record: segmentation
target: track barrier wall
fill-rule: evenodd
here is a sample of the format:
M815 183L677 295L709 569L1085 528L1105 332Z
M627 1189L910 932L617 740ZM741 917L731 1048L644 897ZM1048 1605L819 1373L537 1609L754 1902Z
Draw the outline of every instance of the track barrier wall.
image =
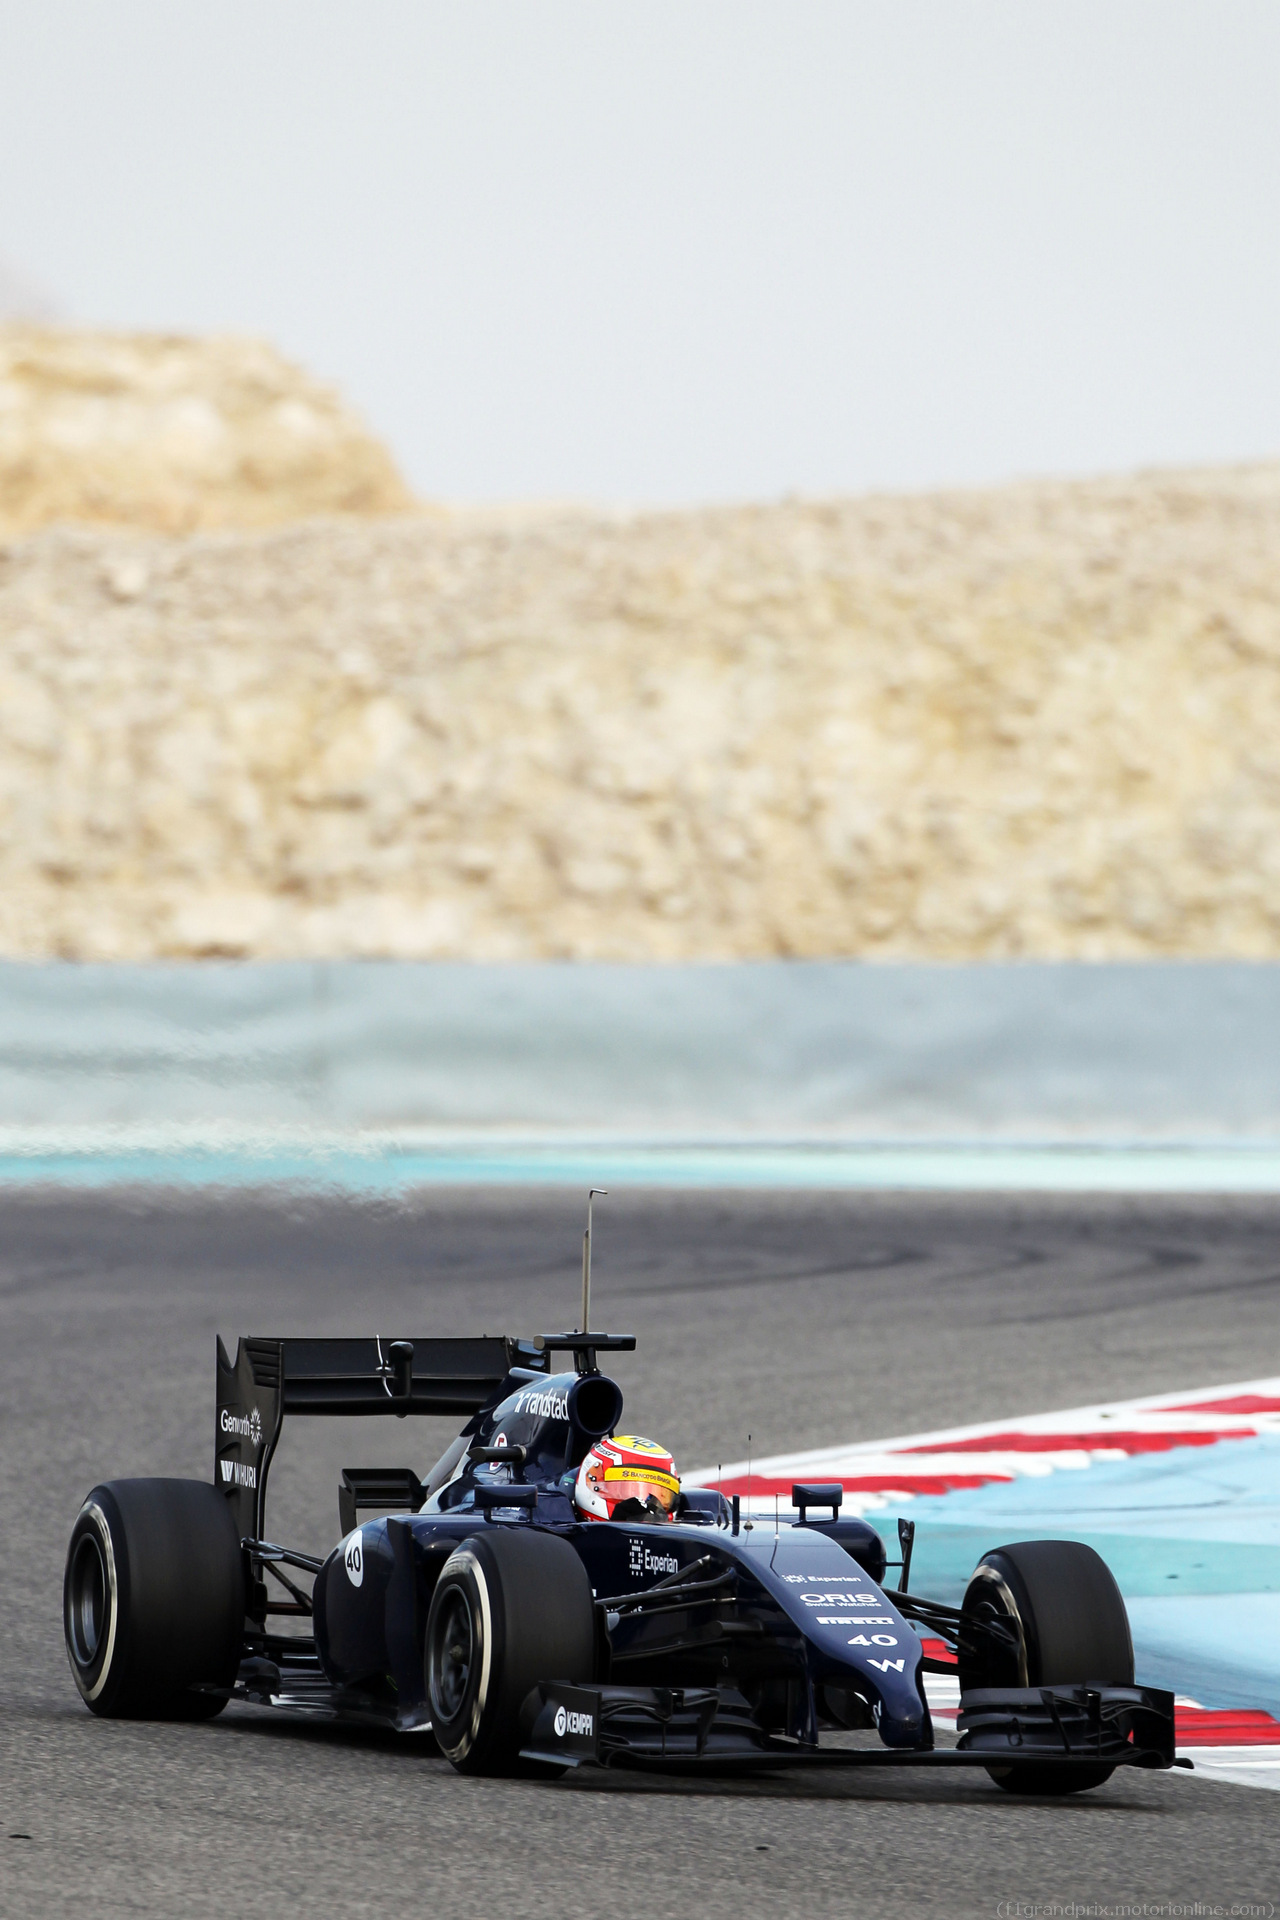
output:
M605 1133L643 1138L957 1141L1280 1141L1280 965L1239 963L919 965L793 962L668 967L573 963L516 964L297 962L0 965L0 1127L162 1124Z

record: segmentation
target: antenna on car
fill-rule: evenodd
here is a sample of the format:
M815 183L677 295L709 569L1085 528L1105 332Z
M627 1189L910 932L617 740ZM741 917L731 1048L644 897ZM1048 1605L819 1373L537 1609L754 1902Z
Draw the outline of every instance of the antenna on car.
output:
M581 1330L584 1334L590 1330L591 1250L592 1246L592 1205L594 1197L608 1197L608 1190L590 1188L588 1192L587 1223L583 1244Z

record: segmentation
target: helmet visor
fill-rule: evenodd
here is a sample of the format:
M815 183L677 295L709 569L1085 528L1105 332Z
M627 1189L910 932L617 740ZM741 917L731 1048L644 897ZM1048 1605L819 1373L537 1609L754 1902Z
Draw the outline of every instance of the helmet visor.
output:
M639 1468L633 1463L606 1469L603 1477L606 1497L611 1507L633 1497L643 1505L651 1496L668 1515L673 1511L680 1489L680 1482L676 1476L649 1467Z

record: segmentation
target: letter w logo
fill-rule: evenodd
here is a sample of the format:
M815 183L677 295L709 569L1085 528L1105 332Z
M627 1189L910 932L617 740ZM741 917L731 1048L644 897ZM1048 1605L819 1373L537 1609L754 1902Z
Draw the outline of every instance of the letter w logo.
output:
M228 1459L222 1459L220 1462L221 1473L224 1484L230 1483L233 1477L234 1471L234 1462Z
M904 1658L895 1659L872 1659L867 1663L885 1673L891 1669L901 1673L904 1667Z

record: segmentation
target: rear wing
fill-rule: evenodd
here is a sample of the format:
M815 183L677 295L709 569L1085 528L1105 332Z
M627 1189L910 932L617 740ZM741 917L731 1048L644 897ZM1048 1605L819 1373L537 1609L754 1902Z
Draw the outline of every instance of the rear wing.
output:
M218 1337L214 1481L231 1501L240 1537L263 1538L266 1478L285 1414L352 1416L424 1414L468 1418L494 1402L513 1367L526 1374L549 1372L550 1354L543 1346L511 1336L408 1341L383 1337L240 1339L234 1364Z

